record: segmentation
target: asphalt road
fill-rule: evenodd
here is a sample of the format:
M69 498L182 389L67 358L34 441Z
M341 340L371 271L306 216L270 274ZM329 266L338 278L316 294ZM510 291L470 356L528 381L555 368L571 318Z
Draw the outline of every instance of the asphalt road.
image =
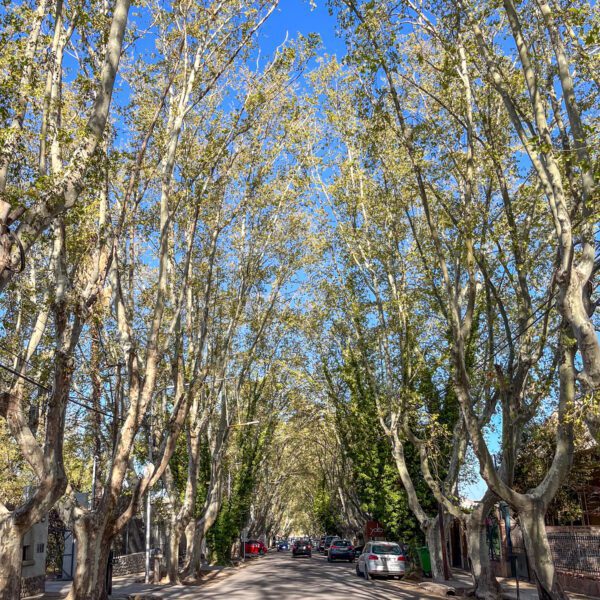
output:
M254 559L251 564L228 577L203 586L199 597L210 599L279 600L292 598L302 600L326 598L344 600L386 600L390 598L403 598L413 600L432 597L410 585L394 580L382 580L367 581L355 575L355 564L344 562L329 563L322 555L314 554L312 558L302 557L292 558L290 552L270 552L266 557Z
M151 585L133 582L141 575L114 578L114 598L123 599L137 592L143 597L147 593L163 600L194 600L198 599L225 600L306 600L317 599L344 600L386 600L391 599L422 600L439 597L407 582L380 579L368 581L355 575L355 563L341 562L328 563L325 557L315 553L311 559L304 557L292 558L291 552L269 552L266 557L250 559L244 567L230 570L230 574L217 577L214 581L204 583L198 586L182 585ZM70 582L46 582L47 599L64 598L70 587Z

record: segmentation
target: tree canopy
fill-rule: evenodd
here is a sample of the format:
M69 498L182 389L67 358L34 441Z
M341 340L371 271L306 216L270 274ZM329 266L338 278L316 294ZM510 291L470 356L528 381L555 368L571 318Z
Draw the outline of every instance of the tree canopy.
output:
M500 594L485 546L485 519L500 499L517 515L540 598L563 599L544 527L545 517L562 522L578 516L574 482L595 473L600 430L600 343L598 313L600 20L597 7L582 1L431 2L330 0L327 5L346 50L339 56L327 54L318 33L290 35L263 51L264 31L279 9L277 0L179 0L167 3L94 0L21 0L0 8L0 485L0 599L19 597L22 536L51 510L74 531L78 556L70 600L104 600L107 552L150 497L168 531L167 570L171 582L198 576L203 558L228 563L238 551L241 531L257 536L332 533L362 539L367 521L380 521L391 539L430 546L434 574L443 573L442 525L456 519L466 532L476 597L493 599ZM473 478L485 490L473 510L463 503Z

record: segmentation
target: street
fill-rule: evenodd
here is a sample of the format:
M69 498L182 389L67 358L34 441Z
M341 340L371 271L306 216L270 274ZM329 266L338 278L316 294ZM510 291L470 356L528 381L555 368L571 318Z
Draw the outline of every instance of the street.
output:
M289 552L269 554L231 576L202 587L201 598L229 598L249 600L272 600L290 597L305 599L320 598L342 598L383 600L391 597L417 599L430 597L412 585L392 580L383 580L367 581L355 575L355 563L341 562L328 563L325 557L315 553L311 559L303 557L293 558Z
M311 559L304 557L292 558L291 552L270 552L265 557L250 559L247 564L230 575L218 577L214 580L199 586L181 585L162 585L158 586L132 582L131 578L117 578L114 583L113 592L115 598L123 598L136 593L143 594L148 593L165 600L223 599L256 600L272 600L291 597L306 600L317 598L344 598L362 600L382 600L392 598L415 600L440 597L418 588L415 584L383 579L367 581L355 575L355 563L341 562L328 563L325 557L315 553ZM68 592L71 583L46 584L47 598L59 598Z
M344 562L328 563L323 555L316 554L310 559L304 557L293 559L290 552L270 552L266 557L251 559L239 569L226 569L228 574L219 576L200 585L156 585L139 583L140 575L115 578L112 598L119 600L138 594L149 594L162 600L195 600L199 598L253 600L271 600L292 597L302 600L325 598L343 598L363 600L382 600L392 598L411 600L422 600L444 597L409 581L385 580L366 581L355 575L355 564ZM64 598L70 589L71 582L48 582L43 600ZM470 578L466 572L455 571L450 585L457 588L470 587ZM537 591L531 583L521 582L520 600L537 600ZM513 580L500 579L504 597L513 600L517 599ZM589 596L570 594L571 600L588 600Z

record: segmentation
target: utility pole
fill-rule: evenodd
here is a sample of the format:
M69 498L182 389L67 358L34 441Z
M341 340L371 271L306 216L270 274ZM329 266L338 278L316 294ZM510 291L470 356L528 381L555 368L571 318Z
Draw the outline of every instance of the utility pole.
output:
M95 509L96 484L97 466L97 456L95 452L94 455L93 460L92 483L91 497L90 504L91 510Z
M145 583L150 583L150 553L151 549L150 545L151 527L151 488L148 486L146 498L146 545L145 568ZM148 443L148 469L152 465L153 457L152 446L153 442L152 427L152 401L153 397L151 397L149 407Z

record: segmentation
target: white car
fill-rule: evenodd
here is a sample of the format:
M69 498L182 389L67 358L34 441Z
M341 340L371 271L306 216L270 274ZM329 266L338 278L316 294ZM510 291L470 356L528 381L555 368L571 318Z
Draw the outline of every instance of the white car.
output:
M373 576L398 577L400 580L406 571L406 555L401 548L399 544L392 542L373 542L366 543L356 565L356 574L363 577L368 580Z

